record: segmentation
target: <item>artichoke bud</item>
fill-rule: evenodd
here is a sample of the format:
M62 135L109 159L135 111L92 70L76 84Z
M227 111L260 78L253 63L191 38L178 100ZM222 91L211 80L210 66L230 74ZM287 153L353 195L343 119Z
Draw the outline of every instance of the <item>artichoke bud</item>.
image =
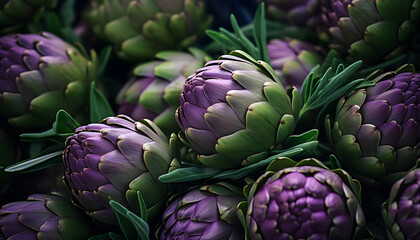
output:
M250 239L310 239L314 238L333 239L361 239L370 235L365 228L365 218L357 194L358 189L350 176L344 170L330 170L317 159L306 159L297 163L287 158L278 159L268 167L268 171L256 180L251 187L247 186L248 202L242 203L239 216L245 218L248 232Z
M217 240L232 239L243 239L243 230L240 222L236 214L236 208L238 203L245 199L238 187L232 184L224 182L220 182L215 184L205 185L191 189L186 192L174 197L165 211L162 218L162 222L156 234L156 239L212 239Z
M420 169L414 169L408 173L405 177L396 182L392 187L390 194L389 200L383 204L383 217L387 230L388 239L394 240L401 239L416 239L420 237L419 225L420 219L420 212L417 210L420 203L419 189L420 185Z
M267 18L273 20L289 24L290 25L302 27L310 29L314 29L319 26L322 22L321 13L320 15L321 7L321 0L297 0L293 1L275 0L257 0L260 2L264 2L267 14Z
M158 182L158 176L168 172L172 159L167 138L161 130L151 121L147 119L137 122L127 116L120 115L116 117L109 117L98 123L94 123L77 128L74 135L69 137L66 142L66 148L63 154L63 160L66 166L65 179L72 192L74 199L92 218L101 223L112 225L117 224L117 220L109 204L109 198L122 204L135 213L140 213L137 197L138 190L144 199L147 209L148 216L153 220L158 216L170 191L169 185Z
M291 134L296 125L297 117L300 107L292 104L293 100L289 97L273 69L264 62L255 60L247 54L241 51L234 51L229 55L223 55L218 60L210 61L202 68L188 78L180 95L180 105L176 113L176 119L189 145L198 155L198 160L205 165L210 167L228 169L250 164L264 159L273 148L280 146L287 136Z
M34 194L28 197L26 201L13 202L5 205L0 209L0 235L5 237L5 239L37 239L41 240L46 239L68 240L77 239L87 239L95 234L92 221L79 210L72 205L64 196L55 193L50 195L44 194Z
M202 67L209 57L206 53L196 48L189 48L189 52L165 51L156 54L156 60L140 64L134 69L132 78L125 84L118 94L116 101L119 106L118 113L127 115L136 120L140 120L145 118L153 120L168 136L172 133L180 131L174 116L176 108L179 107L179 95L182 90L185 80L198 69Z
M307 76L315 66L321 64L324 54L322 50L318 47L309 43L303 42L299 40L288 38L282 39L284 40L276 39L271 40L267 45L270 62L271 65L279 77L286 90L290 89L294 85L299 91L303 83Z
M342 98L337 106L335 120L330 127L330 138L334 146L334 152L345 169L364 184L374 187L380 184L392 184L403 176L416 165L420 156L420 129L418 125L419 119L420 80L419 75L413 71L403 72L413 68L403 68L398 72L387 72L375 77L373 81L376 85L357 90L348 97Z
M89 94L90 83L93 79L94 70L97 65L96 58L91 61L80 53L77 49L50 33L43 32L38 35L34 34L18 34L5 36L0 39L0 115L3 119L7 119L12 126L19 129L25 129L48 128L54 122L57 111L62 109L73 115L76 119L83 118L83 114L87 112L86 108Z
M322 9L323 27L330 37L332 41L330 47L338 50L347 55L350 61L361 59L365 62L380 62L386 59L390 59L407 52L411 43L418 32L420 16L416 10L420 0L408 0L401 4L397 1L389 0L380 1L364 0L321 0Z
M0 34L4 34L9 33L16 32L20 30L32 22L36 22L41 19L45 12L55 7L57 0L40 0L36 1L26 0L4 0L0 2Z
M206 14L204 10L204 2L201 0L179 0L170 2L161 0L154 1L126 0L121 1L115 0L108 1L102 0L90 0L90 6L85 12L84 17L94 33L101 39L114 45L114 49L119 57L125 60L132 61L147 60L152 59L157 52L164 50L182 50L194 44L204 36L204 31L211 26L212 17Z

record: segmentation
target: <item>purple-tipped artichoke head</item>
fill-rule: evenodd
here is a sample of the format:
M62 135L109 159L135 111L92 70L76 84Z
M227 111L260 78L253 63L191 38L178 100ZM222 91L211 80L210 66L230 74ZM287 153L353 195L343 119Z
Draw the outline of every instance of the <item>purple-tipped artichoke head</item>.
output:
M85 18L95 35L101 39L112 44L118 56L124 60L135 61L153 59L156 53L163 50L182 50L194 44L204 36L204 31L211 26L212 18L206 14L203 0L158 0L152 1L130 0L91 0L90 5L85 14Z
M0 117L8 119L9 123L19 129L41 128L50 127L54 121L58 110L64 109L78 119L82 120L83 113L86 112L87 98L91 81L94 73L95 62L91 62L81 54L78 50L52 34L44 32L39 34L19 34L0 37Z
M5 205L0 209L0 238L7 240L19 239L32 240L44 240L51 239L62 240L87 239L94 235L93 227L93 222L79 209L75 207L63 196L56 194L52 195L42 194L34 194L28 197L26 201L13 202Z
M257 61L242 51L235 51L228 55L223 55L217 60L211 61L187 79L180 97L180 106L177 111L176 117L187 142L198 155L198 160L209 167L222 168L227 169L252 164L265 158L270 150L281 147L282 143L294 130L301 103L297 103L299 94L297 90L293 91L293 100L288 97L285 90L274 71L266 62Z
M152 61L138 65L133 72L133 77L124 86L120 91L117 97L116 101L119 106L118 113L130 116L133 120L149 119L153 120L162 131L168 134L179 131L179 127L175 119L175 111L179 106L179 95L182 90L186 79L198 69L202 67L209 58L204 52L196 48L190 48L190 53L170 51L160 52L156 55L157 60Z
M383 216L387 229L388 239L393 240L420 239L420 169L416 169L409 172L406 176L395 183L392 187L389 200L383 205Z
M28 25L29 23L38 21L43 15L46 11L55 7L57 0L2 0L0 3L0 34L15 32Z
M245 199L239 188L231 184L225 183L218 183L216 184L203 186L191 190L171 202L165 211L162 218L162 225L157 233L157 239L166 240L176 239L183 240L196 240L200 239L223 240L227 239L234 240L244 239L244 234L242 226L236 214L236 210L237 204Z
M258 2L264 2L266 9L268 18L274 20L289 24L295 26L304 27L312 30L321 24L322 20L320 10L321 12L320 1L322 0L292 0L294 1L286 0L258 0Z
M414 167L420 156L420 129L419 125L420 115L419 107L420 99L420 74L413 72L400 73L390 72L378 76L373 80L376 85L355 91L351 96L343 98L338 103L334 122L331 127L326 127L331 129L330 140L334 146L334 151L338 159L346 170L354 177L363 183L373 187L383 183L391 184L406 175L407 171Z
M322 0L322 12L325 32L331 37L331 43L330 47L338 50L347 55L351 60L378 61L382 61L385 59L390 59L406 51L409 45L418 31L420 22L419 0L408 0L403 2L390 0Z
M246 222L250 239L255 240L272 239L359 239L365 228L365 218L361 207L351 185L346 185L351 177L342 170L340 175L324 167L312 166L296 166L285 168L277 172L269 171L262 175L252 186L248 197L249 201L246 216Z
M120 115L116 117L108 117L99 123L91 124L77 128L74 135L70 136L66 142L66 148L63 154L63 160L66 166L65 175L65 180L78 204L96 221L107 224L117 224L115 216L109 204L110 198L124 205L134 212L139 212L137 194L138 190L144 199L148 211L148 215L152 219L157 216L164 205L166 198L169 193L169 186L158 181L158 177L167 172L172 159L170 153L167 138L154 123L149 120L145 120L141 122L137 122L126 116Z
M270 41L267 46L271 65L279 77L286 90L294 86L299 90L300 90L304 81L307 76L316 65L321 64L323 57L323 51L318 47L309 43L303 42L299 40L287 38L283 40L275 39Z

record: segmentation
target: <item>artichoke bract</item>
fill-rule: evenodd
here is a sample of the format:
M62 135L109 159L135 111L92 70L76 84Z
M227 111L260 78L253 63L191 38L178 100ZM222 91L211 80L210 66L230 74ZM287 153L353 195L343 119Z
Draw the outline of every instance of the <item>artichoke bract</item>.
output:
M39 34L22 34L8 35L0 38L0 117L7 119L12 126L19 129L27 129L51 127L58 110L63 109L72 115L80 121L83 113L87 111L86 107L89 94L89 90L94 72L95 63L84 57L77 49L50 33L43 32Z
M288 167L276 172L269 171L262 175L252 186L248 196L249 202L246 217L246 222L249 235L252 240L275 239L362 239L357 237L364 230L365 220L363 212L358 200L351 187L336 173L326 168L315 166L297 166L295 167Z
M90 8L86 10L85 18L88 24L96 36L105 41L113 44L117 55L124 60L133 61L152 59L158 51L167 50L179 50L184 49L196 43L200 38L204 37L204 31L211 26L212 18L205 13L204 4L202 0L174 0L170 1L160 0L152 1L130 0L113 0L109 1L101 0L91 0Z
M205 165L210 167L227 169L251 164L265 158L270 150L280 147L285 140L294 130L300 108L299 95L298 91L293 91L293 100L289 98L273 69L266 63L262 61L257 61L243 51L235 51L228 55L223 55L218 60L210 61L193 75L188 78L180 95L180 106L177 110L176 119L188 143L197 154L198 160Z
M75 134L69 137L66 142L66 148L63 154L63 160L66 166L65 175L65 180L78 204L85 209L86 213L98 222L111 225L117 224L117 220L109 204L110 199L117 201L136 213L140 212L137 197L138 190L144 199L150 219L156 217L165 203L166 198L169 193L169 185L161 183L156 179L162 174L167 173L172 159L170 153L167 138L155 124L148 119L138 123L126 116L120 115L116 117L108 117L99 123L95 123L80 127L75 130Z
M305 79L314 67L322 62L323 56L322 50L318 47L309 43L294 39L287 38L283 40L277 39L271 40L267 45L268 53L270 60L270 64L278 75L280 80L286 89L290 89L294 85L299 91Z
M382 183L391 184L406 175L407 171L414 167L420 156L420 128L418 123L420 119L420 112L418 107L420 100L420 75L413 72L400 73L388 72L380 75L373 79L376 85L362 89L356 91L348 97L343 98L338 102L334 123L326 128L331 129L330 140L334 146L334 152L344 168L354 177L363 183L372 187L378 186Z
M162 218L163 224L158 232L157 238L164 240L179 239L194 239L223 240L227 239L234 240L238 240L243 239L244 235L242 226L236 214L236 207L239 202L245 199L239 188L231 184L225 183L218 183L211 185L206 185L191 190L174 200L167 208L164 213Z
M201 68L209 57L199 49L194 48L190 48L190 53L170 51L160 52L156 55L157 60L152 61L138 65L133 72L133 77L124 86L120 91L117 97L116 101L119 106L118 113L127 115L136 120L140 120L145 118L153 120L160 129L169 135L170 133L180 131L174 116L176 108L179 107L179 95L188 76L194 73L196 69Z
M416 239L420 239L420 214L419 210L420 198L420 169L416 169L409 172L405 177L394 184L391 190L390 198L383 206L383 216L387 229L388 239L393 240Z
M75 207L63 196L56 194L49 195L45 194L34 194L28 197L26 201L13 202L5 205L0 209L0 237L6 239L44 240L51 239L63 240L86 239L94 235L92 227L92 221L81 211Z
M0 34L15 32L19 30L27 24L40 19L47 10L55 7L57 0L5 0L0 2Z
M322 20L320 12L321 8L320 1L322 0L296 0L292 1L288 0L258 0L258 2L264 2L266 7L267 17L274 20L286 23L291 25L308 28L312 29L312 30L321 24Z
M419 0L408 0L403 2L390 0L322 0L322 6L323 18L326 30L330 36L332 41L330 47L338 50L347 55L351 60L378 61L385 59L389 59L407 51L409 45L418 31L420 22Z

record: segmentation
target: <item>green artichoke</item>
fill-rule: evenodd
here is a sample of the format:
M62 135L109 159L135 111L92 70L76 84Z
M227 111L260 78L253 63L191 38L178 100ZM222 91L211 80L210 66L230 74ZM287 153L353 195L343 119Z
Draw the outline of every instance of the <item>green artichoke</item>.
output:
M50 33L43 32L39 34L24 34L8 35L0 38L0 117L8 120L11 125L19 129L50 128L58 110L63 109L80 121L84 121L83 117L87 110L87 103L91 81L95 78L97 63L95 58L91 61L82 55L77 49Z
M184 49L194 44L204 36L204 30L210 27L213 18L205 14L204 4L202 0L174 0L170 1L160 0L153 1L135 0L90 0L90 8L86 11L85 18L95 35L101 39L112 44L118 56L122 59L132 61L152 59L157 52L164 50L179 50Z
M118 113L127 115L135 120L150 119L154 121L158 127L168 135L173 132L178 132L179 128L174 117L176 108L179 107L179 95L188 76L194 73L196 69L200 69L209 58L205 53L196 48L190 48L190 53L170 51L159 52L156 56L157 60L152 61L138 65L133 72L133 76L120 91L117 97L116 101L119 106Z
M293 89L293 100L289 97L273 69L266 63L262 61L257 61L243 51L235 51L228 55L223 55L217 60L211 61L187 79L180 97L180 106L177 110L176 118L188 143L197 154L200 162L210 167L227 169L252 164L265 158L271 150L281 148L282 144L295 128L300 108L299 90Z
M420 239L420 169L416 169L409 172L405 177L394 184L391 190L390 198L383 206L383 215L385 223L387 227L388 240L409 240Z
M245 199L240 189L231 184L222 182L215 184L202 186L188 191L171 202L165 211L162 218L163 223L158 232L156 238L163 240L179 239L180 240L208 239L215 240L238 240L243 239L243 230L240 222L236 214L236 207L239 202Z
M46 10L51 9L56 5L57 0L2 0L0 3L0 35L7 33L16 32L27 25L27 24L40 19Z
M41 194L34 194L28 197L26 201L14 202L4 205L0 210L0 238L7 240L21 239L28 240L45 240L49 239L60 240L64 240L87 239L94 235L92 223L80 210L76 208L63 196L56 194L51 195Z
M279 170L269 170L259 178L251 187L248 197L248 206L244 205L239 208L246 210L246 222L249 235L251 240L274 239L359 239L365 234L365 218L359 201L356 196L358 189L356 184L346 172L341 170L332 171L316 159L306 159L297 164L295 163ZM281 167L282 162L291 161L289 158L277 159Z
M65 177L66 184L69 186L76 201L92 218L101 223L112 225L117 225L117 220L109 203L110 199L117 201L136 213L140 213L137 197L138 190L144 199L149 217L153 219L158 216L164 205L170 190L169 185L161 183L156 179L161 175L168 172L172 158L170 152L167 138L155 124L148 119L141 122L136 122L127 116L121 115L117 117L108 117L99 123L95 123L80 127L75 130L75 134L67 138L65 150L63 154L63 160L66 166Z
M390 59L402 53L406 52L415 35L419 32L420 22L420 0L414 0L396 1L394 0L322 0L322 12L326 30L330 36L332 41L330 47L338 50L347 55L351 60L378 61L385 59Z
M380 75L373 79L376 85L355 91L351 96L342 98L338 103L334 121L331 127L328 118L326 129L331 129L328 135L334 147L334 152L344 168L354 177L358 179L363 183L373 187L383 183L391 184L404 176L408 170L414 167L420 156L420 129L419 125L420 115L419 107L420 99L420 75L413 72L388 72Z

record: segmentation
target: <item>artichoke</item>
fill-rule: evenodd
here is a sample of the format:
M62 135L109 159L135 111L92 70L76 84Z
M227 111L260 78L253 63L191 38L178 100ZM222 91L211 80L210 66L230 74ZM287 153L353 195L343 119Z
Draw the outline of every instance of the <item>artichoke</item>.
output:
M174 0L170 1L160 0L152 1L130 0L91 0L90 8L86 11L85 18L88 24L96 36L105 41L113 44L117 54L121 59L132 61L152 59L158 51L167 50L180 50L192 45L204 36L204 30L210 27L212 18L205 13L204 4L202 0Z
M357 190L353 187L351 178L346 172L338 170L339 174L328 169L317 160L306 159L295 167L287 167L278 171L268 171L259 178L252 186L248 196L249 202L246 215L246 222L250 238L254 240L268 239L360 239L365 230L365 218L361 207L355 194ZM305 167L304 161L312 162Z
M392 184L404 176L408 170L414 167L420 156L420 128L418 124L420 117L420 112L418 106L420 102L420 75L413 72L388 72L380 75L373 79L376 85L357 90L348 97L343 97L338 103L333 126L325 126L332 131L328 134L334 147L334 151L338 159L346 170L354 177L363 183L372 187L378 187L381 183Z
M317 46L294 39L287 38L283 40L277 39L271 40L267 45L268 53L271 65L279 77L286 90L294 86L299 90L300 90L304 81L307 76L316 65L321 64L323 56L322 50Z
M160 129L168 134L180 131L174 117L176 108L179 107L179 95L188 76L194 73L196 69L203 67L204 63L208 58L206 54L200 50L195 48L190 48L191 53L170 51L160 52L156 55L157 60L152 61L138 65L134 70L134 76L125 85L120 91L116 100L119 106L118 113L127 115L136 120L140 120L145 118L153 120Z
M210 61L193 75L188 78L180 95L180 106L177 110L176 119L185 137L185 140L198 155L198 160L205 165L210 167L227 169L252 164L265 158L272 149L281 148L283 142L294 131L300 107L299 91L293 91L293 101L289 98L273 69L266 63L262 61L257 61L247 54L241 51L235 51L228 55L223 55L218 60Z
M19 239L44 240L51 239L62 240L87 239L93 235L92 223L80 210L76 208L63 196L56 194L51 195L41 194L34 194L28 197L26 201L13 202L5 205L0 209L0 238L7 240Z
M308 28L315 28L322 23L322 18L320 13L321 9L320 0L296 0L292 1L288 0L257 0L260 2L264 2L267 13L267 18L286 23L291 25Z
M215 184L202 186L191 190L174 200L165 211L162 218L163 224L157 233L157 237L163 240L180 239L197 239L226 240L243 239L243 230L240 222L236 214L236 207L239 202L244 200L244 196L238 188L231 184L225 183L219 183Z
M0 3L0 34L15 32L26 26L27 24L40 19L43 15L45 11L54 7L55 7L57 0L2 0Z
M19 129L43 128L50 127L54 120L58 110L63 109L81 121L86 108L92 78L95 73L96 62L92 62L83 56L78 50L52 34L44 32L39 34L22 34L10 35L0 38L0 117L7 119L12 126Z
M413 40L415 35L418 32L420 16L419 9L420 0L414 0L400 1L386 0L322 0L322 11L325 28L331 39L331 47L340 51L348 56L351 60L378 61L385 59L390 59L406 51Z
M63 153L63 160L66 166L65 175L66 184L69 186L76 201L92 218L101 223L112 225L118 222L109 204L110 199L117 201L136 213L140 211L138 206L137 191L141 193L147 207L148 215L154 219L164 205L169 191L169 185L158 182L157 178L161 175L168 172L169 166L172 159L170 153L167 138L155 124L148 119L138 123L126 116L120 115L116 117L108 117L99 123L95 123L80 127L75 130L75 134L67 138L65 151Z
M420 199L420 169L415 169L407 174L404 178L395 183L392 188L389 200L383 205L383 215L387 228L388 239L393 240L403 240L420 239L420 213L419 209Z

